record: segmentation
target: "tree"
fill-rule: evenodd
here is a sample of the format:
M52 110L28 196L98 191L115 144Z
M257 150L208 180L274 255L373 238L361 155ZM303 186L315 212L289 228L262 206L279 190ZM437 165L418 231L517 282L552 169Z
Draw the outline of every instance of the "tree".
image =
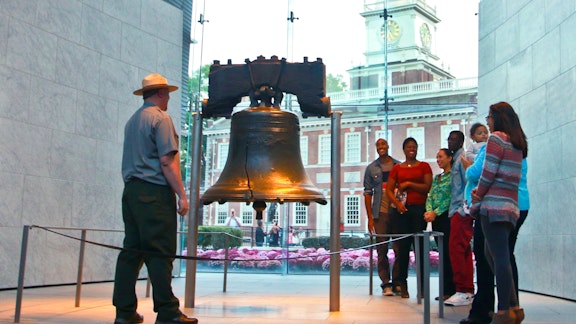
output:
M330 73L329 73L326 78L326 90L328 93L335 92L341 92L347 89L348 87L347 83L343 81L343 76L339 74L335 76Z

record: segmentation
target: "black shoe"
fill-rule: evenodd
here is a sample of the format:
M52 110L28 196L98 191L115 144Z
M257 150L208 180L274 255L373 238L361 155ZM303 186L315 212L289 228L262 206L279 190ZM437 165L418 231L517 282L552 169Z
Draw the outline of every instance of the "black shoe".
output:
M410 297L407 288L404 288L402 289L400 294L401 298L408 298Z
M463 324L490 324L491 322L490 320L486 321L484 321L472 318L468 317L470 318L463 319L458 323Z
M134 313L131 318L127 319L116 318L114 322L114 324L132 324L143 323L143 316L137 313Z
M194 324L198 323L198 320L196 318L192 318L187 316L184 314L180 314L179 316L174 318L170 320L167 320L161 321L157 319L155 323L156 324L164 324L183 323L194 323Z
M445 301L451 297L451 295L444 295L443 297L443 301ZM440 296L438 296L436 297L435 298L436 301L440 300Z

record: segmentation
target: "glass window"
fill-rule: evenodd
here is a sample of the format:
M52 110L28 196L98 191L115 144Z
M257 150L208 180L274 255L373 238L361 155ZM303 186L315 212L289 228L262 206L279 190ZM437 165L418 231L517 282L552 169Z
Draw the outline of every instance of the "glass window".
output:
M296 202L294 205L294 220L293 224L296 225L307 225L308 221L308 206L306 206L300 202Z
M447 140L451 131L460 129L459 124L451 124L447 125L442 125L441 128L441 135L440 142L441 148L448 148L448 142Z
M241 206L241 219L242 225L246 225L249 226L253 225L254 214L254 210L252 206L243 204Z
M360 148L361 144L361 134L362 133L358 132L345 133L345 163L356 163L361 162L361 152Z
M345 195L345 225L360 225L360 195Z
M227 203L219 205L218 203L217 207L217 211L216 224L219 225L223 225L225 224L228 217L228 211L229 207Z
M392 146L392 130L388 128L387 135L386 137L386 131L384 130L380 130L376 131L376 140L380 138L382 138L386 139L390 147ZM375 144L375 143L376 142L372 143Z
M318 164L330 164L331 160L331 136L329 135L320 135L318 139L319 145L318 160Z
M424 160L425 158L425 134L424 127L413 127L407 129L407 137L412 137L417 141L418 145L418 150L417 159L420 160Z
M308 163L308 137L306 136L301 136L300 139L300 152L303 165L307 165Z
M229 143L218 143L218 148L217 167L220 171L221 170L223 169L225 165L227 160L229 147Z

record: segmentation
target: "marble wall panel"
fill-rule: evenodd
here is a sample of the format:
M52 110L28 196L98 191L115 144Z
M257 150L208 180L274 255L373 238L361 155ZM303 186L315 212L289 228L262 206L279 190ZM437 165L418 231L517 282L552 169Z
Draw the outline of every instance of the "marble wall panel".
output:
M30 232L26 268L26 276L25 285L44 285L52 283L57 284L75 282L77 277L77 271L80 242L73 239L67 238L51 232L47 232L41 229L36 228ZM79 238L81 232L59 229L54 229L55 232Z
M100 168L116 172L116 176L121 185L121 167L123 147L122 143L115 141L116 142L97 141L97 153L95 161Z
M57 37L34 26L16 19L11 19L10 24L8 40L8 48L6 58L6 64L11 67L52 81L56 80L56 51Z
M24 122L29 120L29 106L31 90L31 77L30 75L8 67L5 65L0 65L0 84L2 84L2 91L0 91L0 118L6 118Z
M543 118L543 116L548 116L548 106L546 103L546 86L541 86L524 95L518 99L518 103L515 107L520 117L520 119L523 125L530 125L530 127L522 127L528 139L538 135L542 135L547 129L547 118Z
M576 100L576 94L574 90L576 86L576 82L573 71L568 71L560 75L557 74L555 78L546 84L547 93L546 94L546 100L548 107L547 123L549 130L555 129L573 121L576 120L576 110L570 108Z
M542 3L538 3L541 1L531 1L518 12L520 22L531 21L531 24L523 24L521 27L521 32L517 35L519 42L519 49L522 50L532 45L534 41L540 39L545 35L546 29L545 21L546 17L542 13Z
M483 77L478 80L480 89L482 86L483 92L478 98L478 107L480 107L487 113L489 106L494 103L505 100L508 96L507 89L508 80L507 65L501 65L496 68L486 73Z
M501 25L506 18L506 13L505 6L507 2L506 0L494 0L490 1L479 1L479 13L483 13L478 15L479 19L479 24L482 28L479 28L479 39L483 38L489 34L493 34L496 29Z
M152 0L142 0L141 15L141 28L150 34L174 44L182 44L183 27L182 25L183 17L182 11L177 8L162 1ZM174 23L171 24L166 24L167 19L168 20ZM162 29L158 27L162 25Z
M571 186L574 186L574 181L576 181L576 168L573 167L576 165L576 152L574 149L574 141L576 138L576 121L572 121L562 127L561 149L561 153L560 157L562 160L562 164L564 172L566 178L572 180ZM576 198L576 191L574 196Z
M562 236L562 241L561 243L564 248L562 258L563 260L561 272L563 273L562 282L567 283L572 283L576 282L576 271L574 271L574 266L576 263L576 253L574 253L574 248L576 245L576 235L574 234ZM564 291L563 296L576 296L576 284L564 284L563 287Z
M112 186L98 185L87 183L74 183L73 186L72 225L74 227L103 229L110 228L113 224L115 228L121 228L121 219L114 213L116 210L115 205L121 204L121 196L116 196Z
M0 0L0 82L4 85L0 93L0 174L2 200L0 207L0 288L16 287L21 240L22 224L33 224L70 227L75 226L122 228L121 207L122 182L120 174L124 123L142 103L142 98L131 93L140 86L143 77L152 72L167 74L170 83L180 85L179 62L181 58L182 14L180 10L160 0L147 1L145 19L141 11L141 0L122 1L102 0L36 0L32 1ZM79 243L36 228L31 231L25 285L68 283L75 281ZM87 281L112 279L117 251L100 247L91 247L89 253L93 258L86 261ZM123 25L128 45L163 41L162 60L153 56L160 55L156 52L137 61L131 52L122 52ZM97 232L88 236L121 246L123 235ZM169 106L170 113L178 125L180 111L179 92L172 93L173 99ZM146 19L146 33L135 36L141 29Z
M30 98L29 113L27 122L39 126L73 133L76 129L75 125L77 113L76 108L76 90L53 82L45 79L32 77L31 82L31 88L34 93Z
M38 3L37 1L29 1L25 2L21 0L2 0L0 3L0 13L6 14L23 21L33 24L36 20L36 15L37 11Z
M560 25L560 47L561 69L562 73L569 69L572 69L576 64L576 42L574 42L574 30L576 30L576 15L572 15L567 19Z
M0 262L0 286L4 288L15 288L18 284L18 279L22 234L22 227L18 226L14 227L1 225L0 228L0 240L3 244L0 244L0 256L2 256L2 262Z
M91 138L106 141L116 142L118 139L117 129L118 117L118 102L107 99L88 93L78 91L76 133Z
M533 48L533 81L534 87L537 87L548 82L560 74L560 49L559 45L560 37L560 28L556 28L548 33L541 39L534 43ZM558 50L549 50L552 48L556 48Z
M57 45L57 56L56 60L57 64L56 69L58 76L58 81L64 85L90 93L94 94L98 94L99 76L99 70L102 54L87 48L79 44L60 39Z
M44 176L49 176L50 150L50 140L52 136L51 130L44 128L37 127L7 119L0 118L0 138L3 138L0 142L0 170L7 172L29 175Z
M84 6L88 6L99 10L103 10L103 4L104 0L81 0Z
M48 224L52 226L71 226L73 199L73 189L72 182L57 179L31 176L27 176L24 182L24 192L23 197L26 197L26 202L23 206L23 215L22 217L24 225L44 225Z
M14 227L18 228L22 226L21 218L22 216L22 207L25 202L23 198L24 180L24 175L22 174L0 171L0 183L2 184L0 187L0 212L0 227Z
M499 49L495 53L495 65L498 66L505 63L509 60L518 52L519 48L519 40L517 36L519 31L518 20L515 16L506 21L496 29L495 34L495 48Z
M10 17L0 11L0 64L6 64L7 47L9 31L9 25Z
M478 52L478 66L482 66L483 68L478 70L479 76L483 73L489 73L495 66L495 34L489 34L484 37L479 39L479 47L486 49Z
M181 47L172 43L161 40L158 40L158 52L157 61L158 71L162 71L162 74L168 78L173 80L177 80L180 78L182 65L181 58L181 53L178 52ZM179 97L172 95L172 100L177 101Z
M100 70L100 78L99 91L98 95L107 98L118 101L121 104L126 102L135 96L131 93L140 87L134 87L141 85L142 78L137 78L138 72L137 67L123 61L109 57L103 56L101 61Z
M547 23L546 27L546 31L549 32L556 28L562 22L575 12L576 8L576 3L572 0L538 0L537 2L541 4L541 8L545 10L546 21Z
M81 38L80 29L81 31L82 7L82 3L76 0L61 0L57 1L49 0L36 1L38 4L36 26L59 37L75 42L79 42Z
M137 27L141 27L141 16L142 4L140 0L103 0L103 12L123 22L131 25Z
M140 29L124 23L122 30L122 48L121 59L141 68L146 69L156 67L156 63L158 55L158 45L157 38Z
M526 49L526 50L519 52L512 58L508 62L508 69L510 77L508 79L509 83L507 86L510 97L517 98L527 93L532 90L532 74L533 72L531 68L532 64L532 53L530 48Z
M89 6L83 6L81 31L82 37L81 44L102 54L112 57L120 57L121 47L121 33L122 23L118 20L102 13L101 11Z

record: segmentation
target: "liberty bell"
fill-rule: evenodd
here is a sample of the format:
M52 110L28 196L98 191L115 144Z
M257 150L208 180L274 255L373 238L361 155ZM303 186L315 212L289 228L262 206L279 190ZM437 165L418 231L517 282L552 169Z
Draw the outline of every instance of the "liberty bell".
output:
M201 198L205 206L215 201L222 203L230 201L251 203L257 212L256 219L262 219L262 213L266 206L266 202L300 202L307 205L311 202L323 204L327 203L321 191L313 185L305 172L300 153L300 128L297 114L281 110L280 105L284 92L290 92L290 85L281 82L282 76L289 68L284 60L280 61L273 57L271 62L260 57L247 70L238 69L240 75L248 70L248 92L251 102L251 108L231 114L230 142L227 162L217 182L205 192ZM212 76L223 70L213 65L210 72L210 99L204 103L203 115L221 115L225 112L219 104L225 101L236 102L239 98L229 97L218 99L218 91L211 91L216 84L212 84L213 80L217 80L224 75ZM322 97L304 108L310 111L321 109L318 115L329 114L329 102L326 97ZM224 72L225 80L240 80L236 74L234 78ZM223 71L234 74L230 66L226 66ZM277 82L272 86L265 80L270 78ZM287 86L281 88L282 83ZM211 107L210 100L214 100Z

